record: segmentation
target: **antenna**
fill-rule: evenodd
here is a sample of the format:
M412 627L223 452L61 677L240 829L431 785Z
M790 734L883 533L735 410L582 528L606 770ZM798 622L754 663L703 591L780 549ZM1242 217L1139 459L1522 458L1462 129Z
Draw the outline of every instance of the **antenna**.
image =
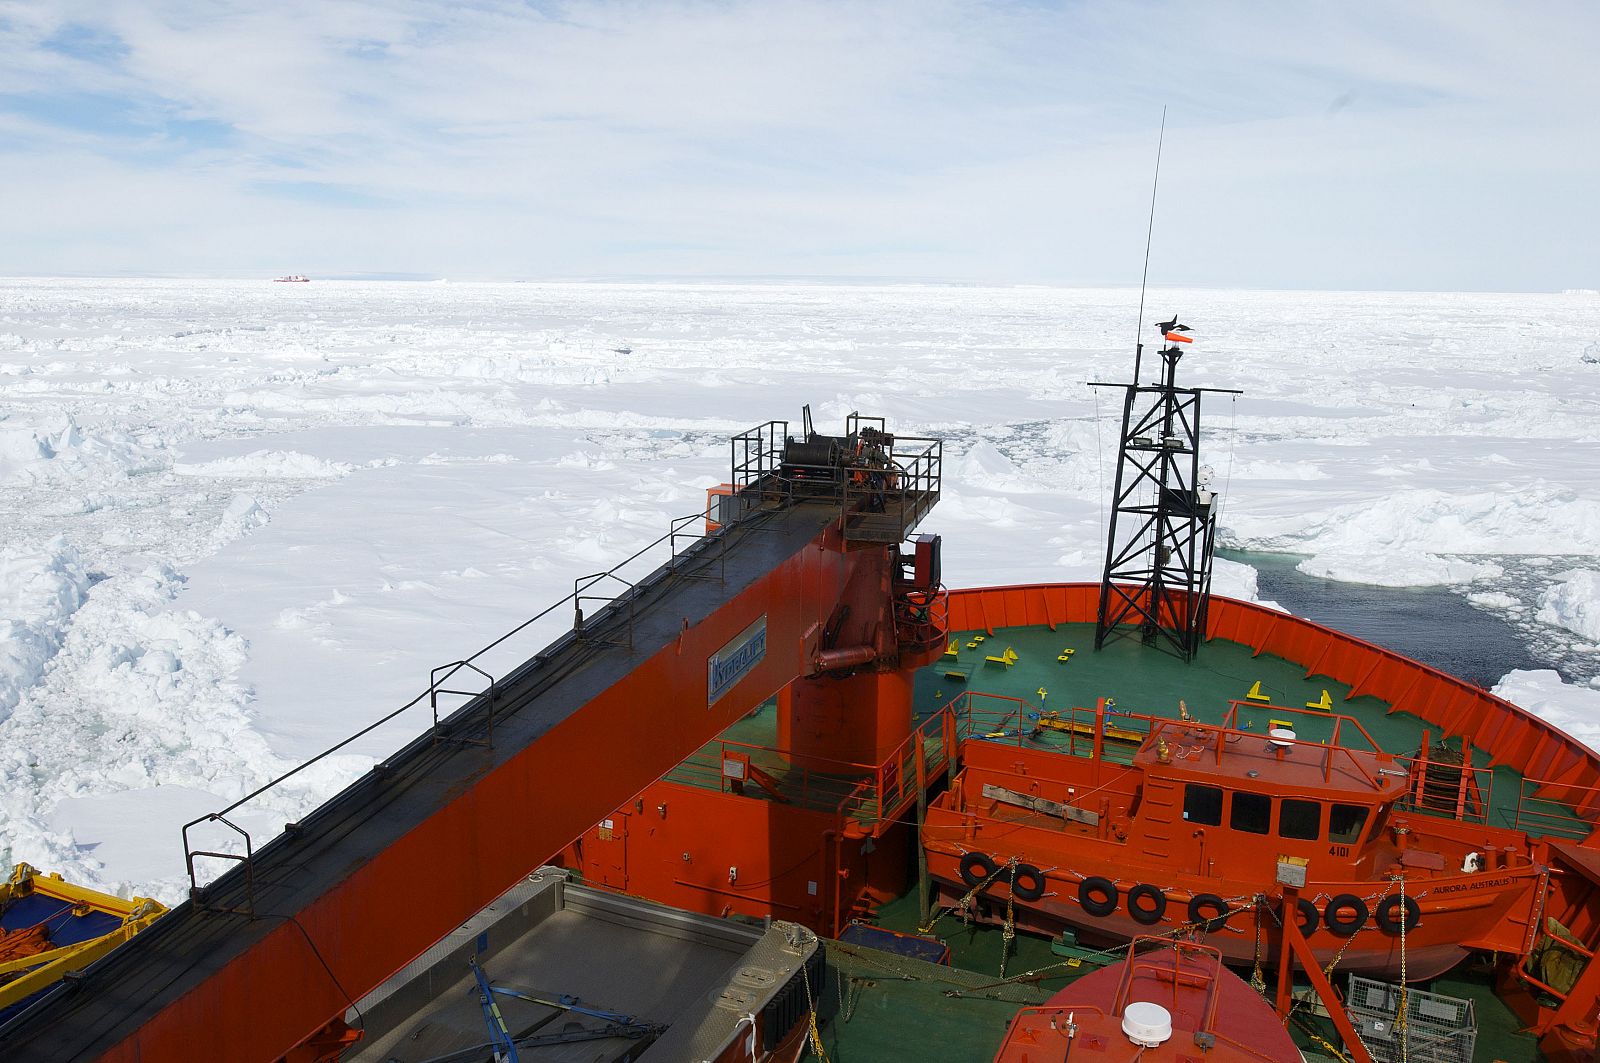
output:
M1147 231L1147 242L1145 252L1136 335L1136 351L1135 370L1133 379L1136 385L1139 379L1142 357L1142 325L1154 222L1161 156L1164 142L1164 129L1167 106L1163 107L1154 173Z

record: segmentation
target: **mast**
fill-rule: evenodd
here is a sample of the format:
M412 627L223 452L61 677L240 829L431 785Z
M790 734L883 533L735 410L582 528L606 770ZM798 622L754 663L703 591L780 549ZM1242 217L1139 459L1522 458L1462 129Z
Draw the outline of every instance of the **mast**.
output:
M1215 541L1216 509L1210 468L1200 464L1201 397L1205 392L1239 393L1227 389L1178 388L1175 375L1191 330L1175 319L1156 325L1163 339L1161 379L1153 384L1132 383L1118 385L1125 393L1113 499L1097 614L1095 648L1100 649L1107 640L1137 633L1144 644L1163 648L1188 661L1196 654L1204 637Z

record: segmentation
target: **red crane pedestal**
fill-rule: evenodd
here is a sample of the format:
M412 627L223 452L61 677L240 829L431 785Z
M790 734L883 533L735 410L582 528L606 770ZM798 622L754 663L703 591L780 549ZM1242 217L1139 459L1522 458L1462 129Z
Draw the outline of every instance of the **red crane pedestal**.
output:
M777 748L792 751L795 765L825 771L830 764L880 765L891 756L912 731L913 673L901 670L851 675L840 679L828 676L797 680L779 694Z

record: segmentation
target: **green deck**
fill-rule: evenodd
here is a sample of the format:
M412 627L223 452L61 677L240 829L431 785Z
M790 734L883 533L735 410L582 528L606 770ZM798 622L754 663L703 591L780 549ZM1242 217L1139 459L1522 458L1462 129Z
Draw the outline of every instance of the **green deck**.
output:
M1355 718L1382 751L1409 757L1420 748L1425 730L1435 746L1442 739L1438 729L1410 712L1391 712L1389 703L1367 694L1346 700L1351 687L1324 676L1306 677L1304 666L1221 638L1208 641L1192 663L1142 645L1134 638L1119 638L1098 651L1093 650L1093 624L1061 624L1053 632L1043 627L997 629L974 649L967 648L979 631L954 635L958 655L918 672L914 697L918 719L935 712L967 690L1020 698L1044 710L1094 709L1097 697L1112 697L1117 711L1177 717L1181 698L1192 715L1203 722L1219 723L1233 701L1243 701L1255 682L1276 706L1305 710L1291 717L1300 739L1324 741L1332 732L1308 706L1328 690L1335 713ZM1488 824L1513 828L1524 779L1514 769L1497 765L1488 789ZM1568 833L1560 820L1571 811L1543 801L1535 802L1542 831L1525 820L1519 828L1533 833ZM1239 724L1265 730L1275 714L1264 704L1247 703L1240 708ZM1003 656L1007 648L1016 651L1016 662L1008 666L987 662L988 656ZM1064 736L1047 733L1032 744L1065 747ZM1472 764L1487 771L1488 752L1473 746ZM1344 733L1340 742L1355 747L1362 745L1359 734ZM970 673L965 681L949 678L951 670ZM1076 651L1065 664L1057 659L1068 647ZM1460 751L1460 739L1454 738L1450 748Z
M1114 698L1116 711L1176 717L1183 699L1191 715L1205 723L1220 723L1233 701L1244 701L1254 682L1278 706L1299 710L1320 699L1324 688L1330 693L1335 712L1357 718L1382 750L1409 755L1418 748L1425 722L1408 714L1389 714L1389 703L1368 695L1345 701L1349 687L1324 677L1306 678L1304 667L1271 655L1254 656L1250 647L1217 638L1207 643L1192 663L1142 645L1135 639L1121 637L1095 652L1092 624L1061 624L1054 633L1043 627L998 629L974 649L967 648L979 631L955 635L958 656L922 670L917 677L914 705L919 716L936 711L966 690L1016 697L1045 710L1094 709L1098 697ZM1292 716L1301 738L1317 742L1328 737L1332 729L1319 727L1317 713ZM1242 710L1241 721L1263 729L1273 715L1265 704L1251 704ZM1015 650L1017 661L1010 666L988 663L987 656L1003 656L1007 649ZM971 669L965 682L947 677L949 671ZM1076 651L1065 664L1057 659L1068 648ZM1358 744L1360 736L1343 736L1346 744Z
M1041 627L999 629L972 648L977 631L955 634L957 653L920 671L915 682L914 711L919 724L968 691L1023 699L1033 710L1093 709L1100 697L1114 698L1115 711L1177 717L1181 698L1196 719L1215 724L1257 681L1274 705L1302 710L1328 690L1336 713L1356 718L1383 751L1409 756L1419 748L1428 723L1369 695L1346 700L1350 687L1318 675L1307 679L1304 666L1224 640L1209 641L1190 664L1126 637L1093 651L1093 624L1061 624L1054 631ZM932 931L953 949L953 968L943 968L868 949L831 943L822 1029L825 1048L834 1063L874 1060L981 1061L992 1059L1011 1015L1022 1005L1039 1002L1091 968L1067 966L1046 940L1018 933L1008 954L1007 975L1047 970L1048 975L993 988L999 976L1002 935L998 927L964 926L957 916L946 916ZM1517 1022L1480 974L1464 968L1427 986L1431 991L1475 1000L1479 1024L1477 1060L1537 1060L1535 1040L1517 1033ZM754 747L775 746L777 713L770 702L725 731L721 739ZM1522 782L1515 771L1497 767L1492 788L1490 822L1510 826ZM668 778L699 785L720 786L714 742ZM876 925L911 934L918 930L915 892L881 909ZM752 759L792 795L800 792L801 781L776 752L752 752ZM1332 728L1305 711L1292 717L1300 738L1315 741L1329 737ZM806 778L809 793L846 795L859 777ZM1240 723L1264 730L1275 714L1265 705L1241 708ZM1050 731L1023 740L1037 746L1068 750L1068 736ZM1013 665L989 663L1009 649L1016 651ZM1296 1031L1310 1061L1320 1051ZM1345 734L1344 744L1360 746L1359 735ZM1473 764L1484 765L1487 755L1474 749ZM1076 651L1066 663L1057 659L1068 647Z
M915 1061L925 1063L987 1063L997 1051L1010 1017L1021 1007L1040 1002L1095 967L1071 967L1041 939L1020 933L1011 945L1006 971L1012 983L996 987L1003 936L998 926L963 925L956 916L946 916L933 932L952 948L952 967L944 968L868 949L828 942L828 984L823 1003L822 1040L832 1063ZM1520 1033L1515 1015L1493 994L1488 973L1467 966L1422 987L1439 994L1473 1000L1478 1026L1474 1059L1533 1063L1541 1058L1534 1038ZM1291 1030L1309 1063L1331 1059L1306 1034L1306 1028L1338 1043L1329 1021L1309 1015ZM876 925L913 934L919 917L914 894L882 908ZM838 1002L848 994L848 1009Z
M1350 687L1323 676L1306 677L1303 666L1272 655L1255 656L1248 646L1221 639L1209 641L1192 663L1143 646L1134 638L1117 639L1098 652L1093 650L1093 624L1061 624L1053 631L1043 627L997 629L974 649L968 646L981 631L956 634L957 658L944 658L917 673L913 707L918 724L968 692L1020 698L1033 710L1093 710L1099 697L1114 699L1115 711L1177 717L1180 698L1201 722L1219 723L1233 701L1240 701L1239 725L1265 730L1270 720L1286 716L1264 704L1246 702L1245 695L1257 681L1273 705L1301 711L1290 716L1300 739L1319 742L1332 736L1330 716L1305 708L1328 691L1335 713L1356 718L1382 751L1409 756L1418 750L1429 724L1410 713L1389 711L1389 703L1368 695L1346 700ZM863 775L797 774L776 750L777 718L772 701L724 731L721 740L751 746L752 761L779 783L788 799L831 809L848 795ZM1492 769L1488 823L1512 827L1523 780L1515 770L1502 766ZM721 783L716 743L711 743L667 776L668 780L716 788ZM1025 741L1034 747L1068 750L1068 736L1048 731ZM1008 648L1016 653L1015 664L989 663L988 656L1003 656ZM1364 745L1359 734L1346 730L1340 742L1357 747ZM1482 770L1488 754L1474 746L1472 762ZM1561 830L1553 815L1542 820L1553 833ZM1057 659L1068 647L1076 651L1065 664ZM1539 811L1560 813L1543 801ZM1432 728L1431 741L1436 745L1442 736ZM1082 739L1075 746L1080 754L1088 752Z

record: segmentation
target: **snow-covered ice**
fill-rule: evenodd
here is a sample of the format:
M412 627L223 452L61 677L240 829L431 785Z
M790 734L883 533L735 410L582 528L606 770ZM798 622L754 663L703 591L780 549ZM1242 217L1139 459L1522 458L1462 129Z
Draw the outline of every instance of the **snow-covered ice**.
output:
M1588 570L1574 570L1558 575L1559 581L1540 595L1537 619L1541 622L1563 628L1580 636L1591 643L1600 643L1600 571Z
M1600 748L1600 689L1593 685L1567 684L1555 670L1513 670L1494 687L1493 693L1524 708L1559 727L1573 737L1594 748Z
M0 546L0 866L19 858L122 891L179 897L185 882L178 826L223 805L418 694L432 667L470 652L571 591L573 578L609 567L703 506L704 488L726 477L726 435L772 417L796 420L804 400L827 426L854 410L885 415L896 430L946 439L946 496L928 525L945 536L945 577L952 585L1098 577L1120 397L1085 383L1127 377L1138 293L1132 290L995 289L930 286L272 283L163 280L0 280L0 504L8 531ZM1302 554L1306 572L1391 585L1446 584L1505 617L1569 674L1514 673L1505 689L1592 742L1600 635L1600 365L1591 358L1600 310L1592 296L1153 291L1154 318L1177 310L1200 338L1182 364L1183 383L1246 391L1205 400L1226 544ZM240 810L260 842L421 728L416 710ZM516 663L561 629L558 614L503 648L490 671ZM1217 591L1255 598L1255 570L1219 561Z

